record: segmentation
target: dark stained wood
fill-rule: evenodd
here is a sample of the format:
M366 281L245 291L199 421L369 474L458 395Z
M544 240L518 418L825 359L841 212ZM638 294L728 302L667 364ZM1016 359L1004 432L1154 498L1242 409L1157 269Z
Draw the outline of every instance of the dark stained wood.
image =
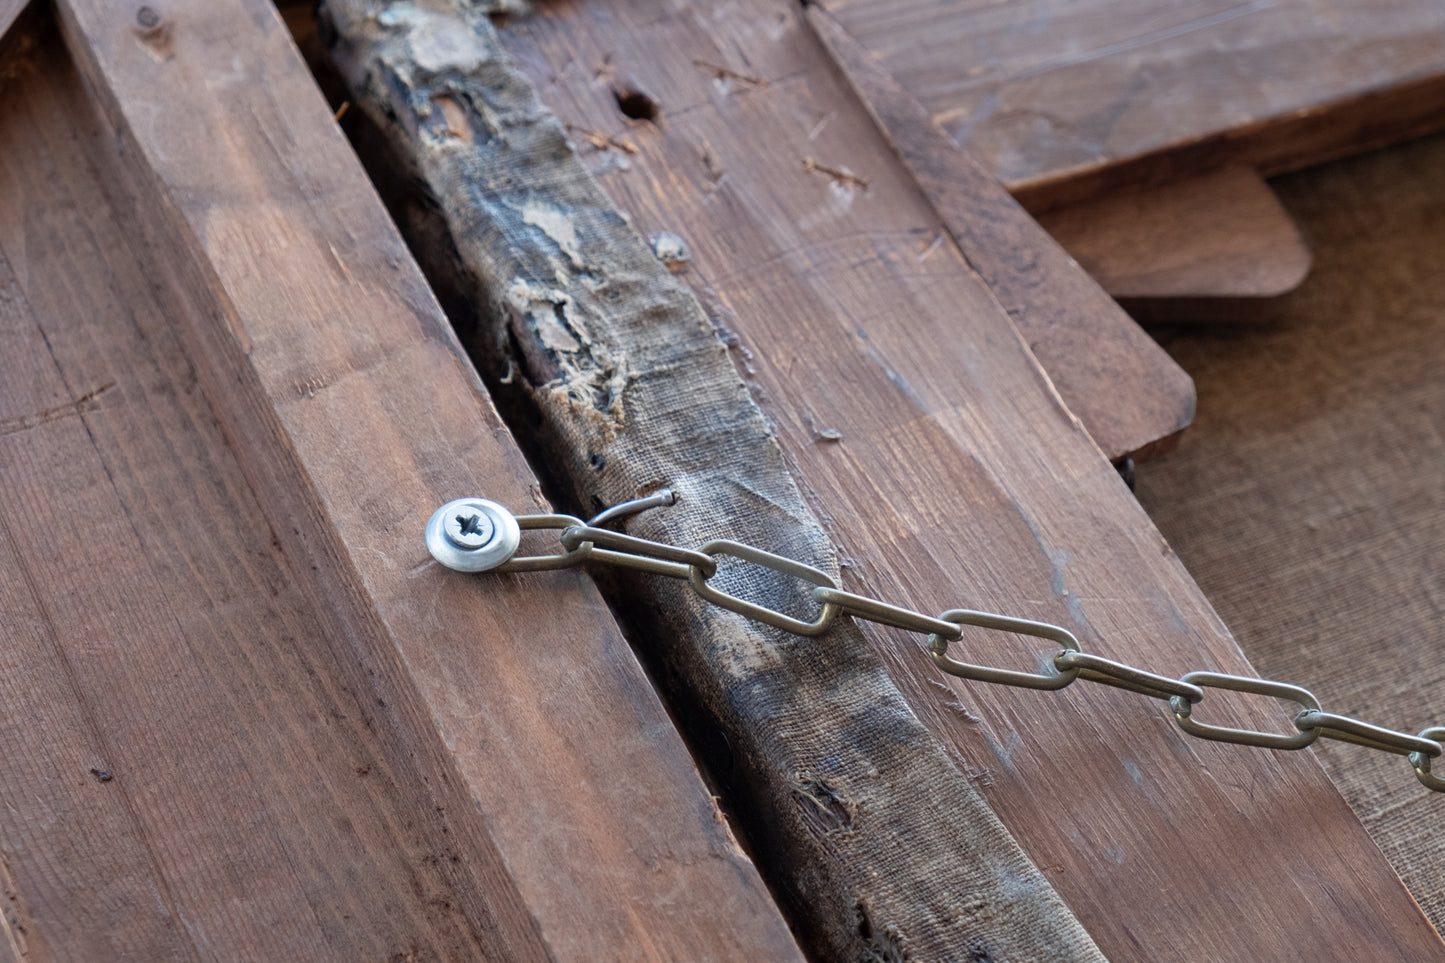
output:
M809 19L843 73L944 222L947 231L1005 309L1073 413L1078 416L1103 452L1114 459L1167 447L1188 424L1195 408L1192 381L985 171L947 138L925 113L823 9L810 7Z
M792 938L752 867L736 846L668 719L594 589L577 574L478 589L427 562L421 525L442 499L483 489L522 504L536 487L274 15L265 3L169 3L159 23L138 22L131 6L64 5L67 41L84 67L85 87L53 38L33 48L0 83L0 429L0 713L0 890L5 895L0 957L100 959L625 959L695 959L699 944L721 959L796 959Z
M694 258L685 276L736 338L738 365L774 425L815 509L850 562L847 587L934 609L965 605L1060 622L1078 633L1087 649L1172 674L1195 668L1250 672L1228 632L1075 419L1063 407L995 301L947 238L926 260L918 256L942 226L789 4L755 1L716 16L640 3L556 3L508 28L508 44L564 122L628 140L638 148L623 166L610 151L593 157L609 191L645 234L669 229L689 241ZM1310 755L1266 752L1183 739L1164 707L1138 696L1081 683L1055 696L962 683L936 674L916 637L868 627L914 710L979 773L983 793L1111 959L1441 959L1445 949ZM1289 723L1259 701L1210 696L1221 720L1271 727ZM632 123L617 111L615 77L657 98L658 120ZM969 635L968 653L983 662L1021 665L1017 639ZM745 84L697 67L699 59L757 79ZM805 170L808 157L844 176Z
M1090 0L1081 4L1034 0L1005 4L966 0L825 0L824 5L969 150L1034 211L1144 180L1167 180L1232 164L1252 166L1269 175L1415 135L1445 123L1445 9L1430 0L1357 0L1193 3L1182 0Z
M1117 192L1042 214L1039 222L1112 296L1121 299L1273 298L1293 290L1305 279L1311 264L1310 252L1295 224L1268 186L1252 168L1231 167L1213 173L1159 187Z
M712 320L647 240L628 227L503 47L484 11L389 0L332 0L323 34L356 104L355 129L365 144L386 136L394 164L377 164L390 195L400 184L414 196L396 210L468 335L474 356L563 503L583 514L665 485L681 498L677 507L643 513L628 522L632 533L672 543L702 544L719 535L772 547L834 574L840 567L834 549L807 508L763 414L751 401ZM910 710L857 626L843 625L823 639L800 639L705 602L684 584L652 578L619 579L603 568L614 607L630 614L632 634L652 655L678 714L710 757L801 937L819 958L842 960L977 958L1095 961L1101 958L1088 936L984 804L963 770ZM806 603L793 579L723 559L711 585L786 612ZM610 108L647 113L646 90L620 80Z

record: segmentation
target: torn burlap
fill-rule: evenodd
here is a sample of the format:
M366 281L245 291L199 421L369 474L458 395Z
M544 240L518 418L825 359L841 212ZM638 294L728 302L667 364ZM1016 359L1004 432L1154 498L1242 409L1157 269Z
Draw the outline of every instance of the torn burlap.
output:
M670 275L589 174L530 85L502 51L490 21L468 4L332 0L323 6L332 56L379 140L370 144L409 184L394 197L399 220L467 339L516 435L567 508L586 513L667 485L681 494L679 507L639 515L629 530L644 537L691 546L720 536L751 543L838 574L833 549L801 498L777 444L709 320L688 290ZM1091 940L932 735L917 721L857 628L845 620L818 640L788 635L706 604L679 582L638 576L610 587L619 615L662 677L669 701L730 799L760 864L805 942L824 958L840 960L1067 960L1099 958ZM800 585L752 566L723 566L715 583L724 590L795 613L812 605Z

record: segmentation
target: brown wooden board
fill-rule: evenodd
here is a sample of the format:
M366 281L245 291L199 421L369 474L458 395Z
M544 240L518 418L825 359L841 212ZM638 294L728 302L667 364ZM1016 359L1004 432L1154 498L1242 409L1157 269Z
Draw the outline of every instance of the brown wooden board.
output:
M657 250L626 224L510 56L483 10L390 0L334 0L323 9L325 42L356 103L352 125L397 210L503 405L563 504L583 515L667 486L679 503L628 518L632 535L702 546L720 536L775 548L818 570L806 578L827 581L839 566L833 547L809 511L761 410L752 404L714 323L674 272ZM717 542L718 561L690 570L687 581L631 578L599 564L613 604L632 615L629 624L713 770L807 946L824 959L945 958L963 952L988 959L1100 960L1089 937L970 785L967 775L911 711L857 626L840 624L823 639L795 636L702 599L711 589L792 612L800 583ZM646 110L641 94L624 94L623 104Z
M1298 284L1309 267L1309 254L1289 217L1254 171L1234 166L1228 169L1129 191L1122 201L1109 194L1049 212L1043 225L1107 293L1118 298L1272 298ZM1117 309L1092 293L1083 296L1077 281L1069 281L1079 267L1054 254L1021 255L1051 244L1014 205L992 198L1003 193L997 181L979 166L829 13L815 5L809 13L843 72L946 221L972 263L979 265L1057 382L1073 359L1104 355L1107 370L1111 354L1132 340L1121 335L1116 343L1100 340L1101 330L1115 334ZM1014 295L1055 302L1032 311L1019 311L993 277L1001 260L1017 278ZM981 245L968 229L973 224L996 235L1008 224L1010 239ZM1094 422L1061 382L1061 394L1088 425ZM1141 351L1134 368L1150 356Z
M66 34L88 86L47 27L0 79L0 472L0 670L0 884L5 896L0 959L547 959L696 958L699 945L723 959L797 958L788 929L724 824L662 709L591 585L577 574L494 587L487 596L428 562L420 530L436 503L480 486L521 502L536 488L275 16L265 3L170 3L158 20L107 3L65 5Z
M1042 214L1038 222L1114 297L1124 301L1190 298L1274 298L1295 290L1309 272L1312 258L1299 230L1261 176L1251 168L1231 167L1165 186L1121 191Z
M932 204L959 249L1007 311L1071 411L1078 416L1107 457L1140 456L1169 447L1193 417L1193 384L1156 344L986 172L952 142L922 110L823 9L813 7L808 16L841 71Z
M508 28L508 44L563 122L635 145L624 159L611 150L594 159L608 189L642 232L675 231L693 248L687 278L735 340L738 365L773 424L811 502L847 558L846 587L930 608L966 605L1059 622L1079 633L1085 648L1171 674L1194 668L1250 672L1231 637L1078 423L1061 404L995 301L947 238L926 260L919 251L943 226L790 5L759 0L710 14L637 3L554 3ZM916 637L868 628L914 710L977 772L985 796L1112 959L1440 959L1445 949L1312 757L1183 740L1165 708L1128 693L1079 685L1055 696L960 683L935 674ZM1210 696L1222 719L1271 728L1289 721L1265 701ZM1006 639L971 636L967 652L984 663L1031 665ZM618 89L646 91L657 105L655 120L633 122L619 112Z
M1034 211L1143 179L1168 179L1231 163L1250 165L1269 175L1412 135L1445 122L1445 9L1430 0L1358 0L1190 3L1183 0L1091 0L1082 4L1034 0L1003 5L969 0L824 0L824 5L968 149Z

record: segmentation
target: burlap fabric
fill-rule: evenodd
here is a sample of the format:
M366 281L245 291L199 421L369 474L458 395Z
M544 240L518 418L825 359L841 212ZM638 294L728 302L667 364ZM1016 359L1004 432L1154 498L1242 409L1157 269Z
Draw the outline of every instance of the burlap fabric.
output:
M1316 253L1313 274L1265 325L1180 329L1164 338L1169 351L1197 379L1199 413L1176 453L1140 468L1139 497L1262 674L1305 685L1320 697L1325 708L1412 732L1445 719L1445 414L1445 139L1435 138L1290 176L1275 185ZM1323 740L1313 750L1437 927L1445 923L1445 797L1424 790L1403 758Z

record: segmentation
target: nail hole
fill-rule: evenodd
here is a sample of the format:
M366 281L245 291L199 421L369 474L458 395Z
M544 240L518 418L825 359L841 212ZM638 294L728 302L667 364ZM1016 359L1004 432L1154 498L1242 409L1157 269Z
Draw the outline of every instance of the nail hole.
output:
M614 88L613 92L620 111L627 117L637 120L655 121L661 112L659 106L653 98L635 87L626 87Z

